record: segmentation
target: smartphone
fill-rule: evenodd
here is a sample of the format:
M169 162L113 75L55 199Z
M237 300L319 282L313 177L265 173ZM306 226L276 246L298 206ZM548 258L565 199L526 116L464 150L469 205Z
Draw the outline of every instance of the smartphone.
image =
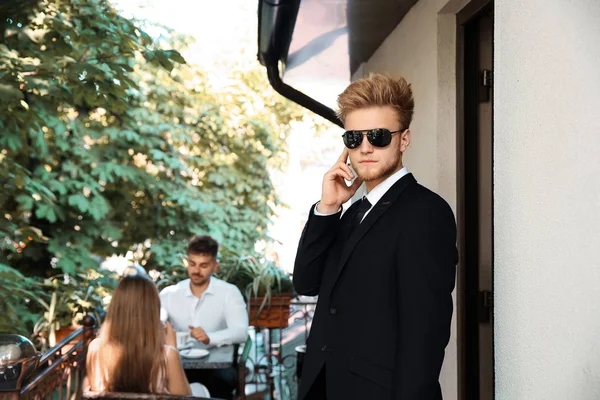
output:
M352 184L357 177L357 174L352 165L349 158L348 159L346 164L350 169L354 177L350 182L349 180L349 185L353 185Z

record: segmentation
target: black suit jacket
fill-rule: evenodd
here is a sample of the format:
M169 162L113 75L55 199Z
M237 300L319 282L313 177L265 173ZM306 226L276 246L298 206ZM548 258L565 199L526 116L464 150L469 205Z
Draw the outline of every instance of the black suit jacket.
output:
M449 340L452 311L452 293L455 282L455 267L458 259L456 245L456 225L452 210L441 197L417 183L411 173L395 183L373 208L358 227L349 236L349 223L357 208L352 205L340 220L340 213L330 216L316 216L312 207L300 241L293 274L295 290L300 294L319 297L308 341L298 398L303 400L322 367L326 368L328 400L368 399L425 400L442 400L438 379L446 346Z

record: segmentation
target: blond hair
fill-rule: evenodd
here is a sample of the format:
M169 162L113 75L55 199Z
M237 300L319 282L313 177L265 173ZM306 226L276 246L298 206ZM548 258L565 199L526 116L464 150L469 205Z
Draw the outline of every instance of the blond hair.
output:
M337 100L338 106L338 116L343 123L347 115L354 110L378 106L390 106L395 109L398 115L398 119L402 129L407 129L412 121L414 106L414 101L411 86L404 78L395 79L386 75L378 74L371 74L367 77L356 81L352 83L339 95Z
M148 278L141 275L128 275L121 280L113 294L106 318L102 329L101 336L107 348L99 355L103 364L108 366L104 382L107 391L116 392L155 393L160 390L161 380L166 378L166 364L163 328L160 319L160 298L156 287ZM112 360L104 359L103 354L112 354L116 356Z

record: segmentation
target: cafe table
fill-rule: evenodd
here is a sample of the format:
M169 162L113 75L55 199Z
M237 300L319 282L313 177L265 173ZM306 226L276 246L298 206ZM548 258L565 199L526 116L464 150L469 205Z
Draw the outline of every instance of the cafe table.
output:
M238 346L233 345L229 345L218 347L207 346L199 342L194 342L191 348L205 349L209 351L209 355L198 358L186 358L184 355L186 350L180 350L182 365L185 370L212 369L225 369L236 365L235 360L235 356Z

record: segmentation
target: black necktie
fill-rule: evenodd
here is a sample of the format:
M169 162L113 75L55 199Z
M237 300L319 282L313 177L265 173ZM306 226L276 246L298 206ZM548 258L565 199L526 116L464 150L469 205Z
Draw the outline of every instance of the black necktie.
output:
M354 230L361 222L366 212L371 208L371 204L366 197L363 197L359 202L356 212L353 217L350 227L350 235Z

